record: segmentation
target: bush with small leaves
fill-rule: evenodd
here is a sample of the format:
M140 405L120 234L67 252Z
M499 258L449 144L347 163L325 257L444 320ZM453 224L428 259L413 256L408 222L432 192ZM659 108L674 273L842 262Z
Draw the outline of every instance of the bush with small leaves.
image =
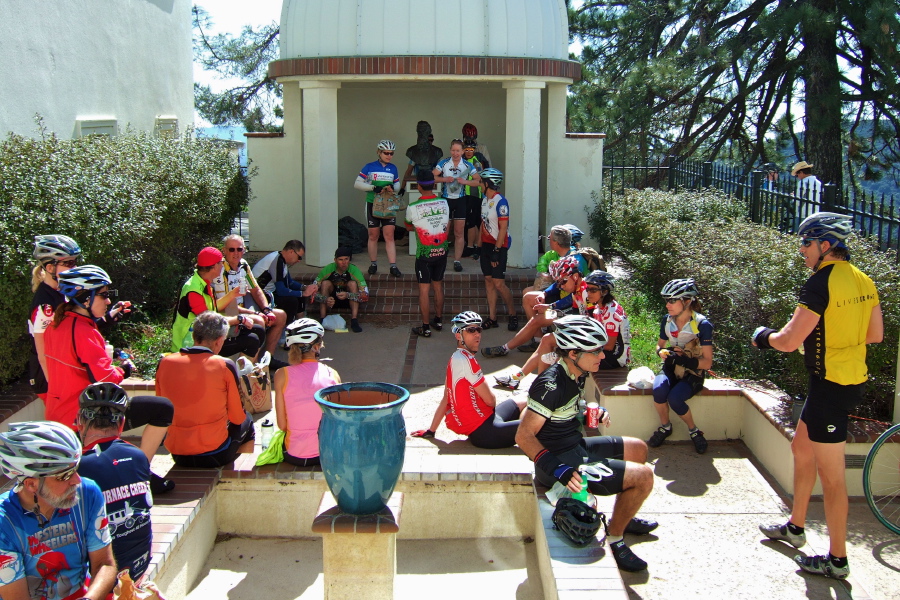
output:
M45 132L39 120L40 138L33 139L11 134L0 143L0 203L5 209L0 217L0 266L4 275L0 285L0 314L9 315L16 325L0 330L0 383L22 374L29 344L25 325L31 301L30 278L34 235L63 234L73 237L83 248L83 263L97 264L109 272L120 298L136 302L137 309L157 319L171 314L180 287L188 276L199 248L217 241L228 232L235 216L249 200L248 181L230 150L214 141L194 138L191 133L176 139L164 139L149 133L128 132L114 137L95 136L65 141Z

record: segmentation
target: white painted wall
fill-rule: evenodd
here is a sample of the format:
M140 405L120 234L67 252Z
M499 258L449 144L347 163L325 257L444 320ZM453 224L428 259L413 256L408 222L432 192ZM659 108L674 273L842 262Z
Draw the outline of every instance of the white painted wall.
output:
M1 0L0 5L0 108L0 135L10 131L29 136L35 135L34 113L44 116L46 127L65 139L77 134L76 120L86 118L117 119L120 132L129 124L137 130L152 130L159 115L178 117L180 131L193 122L193 91L190 0L56 0L45 2L30 0Z

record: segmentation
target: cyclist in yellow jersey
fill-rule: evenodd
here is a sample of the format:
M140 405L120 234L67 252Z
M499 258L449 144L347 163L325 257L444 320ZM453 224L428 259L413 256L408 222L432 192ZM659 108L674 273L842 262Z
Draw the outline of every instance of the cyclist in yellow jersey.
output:
M828 212L818 212L806 218L797 229L802 241L800 251L806 265L814 272L801 289L797 308L791 319L780 331L760 326L753 334L753 345L792 353L803 344L805 364L810 374L809 392L792 443L794 462L794 502L790 520L784 524L760 524L760 530L770 539L785 541L798 548L806 544L804 527L811 494L818 474L822 481L826 522L829 530L830 546L828 555L794 557L798 567L807 572L842 579L849 575L846 547L848 504L845 476L845 450L849 412L863 400L865 383L867 379L866 344L881 342L883 337L883 319L877 291L870 278L849 263L850 255L845 243L852 230L851 218Z

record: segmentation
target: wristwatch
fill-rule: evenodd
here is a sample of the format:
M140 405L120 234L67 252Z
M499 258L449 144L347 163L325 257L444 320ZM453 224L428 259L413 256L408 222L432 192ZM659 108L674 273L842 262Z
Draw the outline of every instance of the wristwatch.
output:
M237 318L238 325L242 325L244 321L244 319L243 315L238 315Z

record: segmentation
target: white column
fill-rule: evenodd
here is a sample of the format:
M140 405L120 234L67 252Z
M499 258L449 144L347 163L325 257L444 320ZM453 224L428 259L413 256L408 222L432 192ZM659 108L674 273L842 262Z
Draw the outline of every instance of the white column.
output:
M508 200L510 205L510 232L514 240L508 256L508 265L518 267L533 267L537 261L537 240L539 225L541 92L546 83L538 81L509 81L502 85L507 91L506 114L506 161L504 173L504 182L501 192Z
M303 169L303 188L304 242L306 246L306 263L315 266L323 266L331 262L337 243L338 202L337 171L338 162L337 139L337 92L341 84L337 82L314 80L299 82L302 93L302 116L303 156L298 158L297 167ZM284 218L292 218L288 213Z

